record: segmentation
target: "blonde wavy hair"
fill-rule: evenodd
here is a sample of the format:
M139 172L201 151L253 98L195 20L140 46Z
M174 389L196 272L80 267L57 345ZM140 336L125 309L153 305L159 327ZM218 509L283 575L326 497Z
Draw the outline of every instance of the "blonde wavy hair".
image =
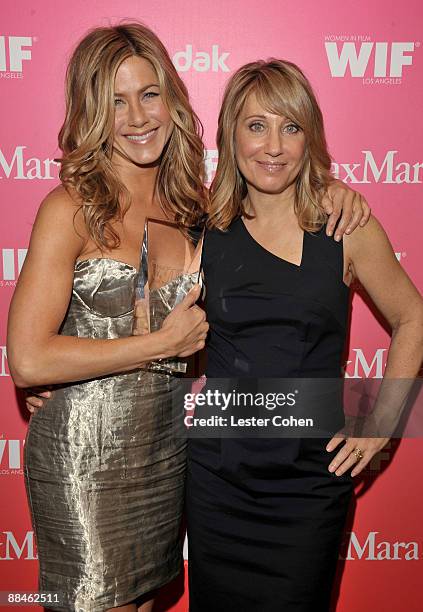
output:
M301 170L296 180L295 200L294 205L299 224L305 231L316 231L322 227L327 217L320 205L321 197L329 184L333 179L330 173L331 160L326 143L322 114L310 84L300 69L293 63L272 58L266 62L262 60L244 65L233 74L226 87L218 122L217 143L219 157L215 177L211 186L211 199L208 223L209 228L226 229L236 217L245 214L243 201L247 194L247 188L245 180L237 166L235 154L235 132L238 118L248 96L254 93L260 105L271 113L284 116L301 128L305 136L305 154Z
M201 123L191 107L187 90L179 76L163 44L149 28L135 22L121 24L111 27L99 27L88 33L77 46L68 65L66 79L66 113L64 122L59 134L59 145L62 152L60 178L64 186L74 192L81 205L87 231L99 248L115 248L119 246L119 237L113 227L113 222L122 219L130 202L128 192L119 179L112 162L114 131L114 84L117 71L123 61L133 55L149 61L157 74L162 98L174 124L174 129L161 157L156 186L158 198L163 210L184 229L199 224L207 207L207 192L204 186L204 152Z

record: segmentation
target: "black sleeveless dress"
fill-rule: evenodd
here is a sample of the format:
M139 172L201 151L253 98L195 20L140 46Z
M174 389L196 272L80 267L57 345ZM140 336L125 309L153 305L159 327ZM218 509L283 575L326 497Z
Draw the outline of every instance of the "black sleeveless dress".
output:
M353 487L350 475L336 476L326 469L336 452L327 453L325 446L329 438L225 439L189 439L188 448L187 514L189 552L190 612L318 612L328 610L340 543ZM209 328L207 378L339 378L347 327L349 291L343 280L343 245L326 236L324 228L316 234L304 233L302 259L299 267L277 257L258 244L248 232L242 220L238 217L226 232L210 231L206 234L203 255Z

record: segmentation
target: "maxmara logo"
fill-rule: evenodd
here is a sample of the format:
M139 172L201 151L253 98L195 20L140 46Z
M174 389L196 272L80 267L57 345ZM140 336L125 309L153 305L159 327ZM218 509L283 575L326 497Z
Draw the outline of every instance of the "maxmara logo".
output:
M379 379L383 378L383 375L386 364L386 358L387 348L378 348L374 353L366 355L360 347L352 349L353 358L346 362L344 374L346 378L351 379L372 378Z
M383 539L378 531L371 531L366 538L361 539L353 532L350 533L350 537L347 555L343 559L349 561L359 560L378 561L384 560L401 561L406 561L419 560L419 546L417 542L413 541L406 542L396 541L387 541Z
M43 160L28 153L26 145L18 145L10 154L6 154L0 147L0 179L7 178L12 178L18 180L29 180L38 179L42 180L55 179L58 177L58 170L59 164L52 159L46 158Z
M363 184L368 183L376 183L399 184L405 183L414 184L421 184L423 181L423 163L419 161L412 163L401 160L397 150L390 150L376 159L371 150L362 150L362 159L354 163L340 163L336 162L332 164L332 171L336 178L340 179L347 183Z
M11 561L20 559L27 560L35 560L38 558L35 550L34 532L28 530L23 537L16 537L12 531L0 531L0 561Z
M192 44L187 44L184 50L176 52L173 56L172 60L178 72L186 72L191 69L197 72L229 72L229 68L226 62L229 56L229 52L221 52L217 44L213 44L210 51L194 51Z
M31 48L33 44L33 37L23 36L0 36L0 78L22 78L23 74L23 62L31 60L32 56Z
M0 476L16 474L22 475L23 473L22 466L23 468L23 454L24 440L8 439L0 437Z
M372 42L369 36L327 35L325 39L325 49L330 70L332 77L341 78L347 76L355 78L362 78L363 84L370 85L382 84L387 85L394 85L401 84L405 67L412 66L415 52L420 46L420 42Z
M0 287L11 286L15 286L20 272L22 268L27 252L27 248L20 248L16 249L10 248L1 248L0 275Z

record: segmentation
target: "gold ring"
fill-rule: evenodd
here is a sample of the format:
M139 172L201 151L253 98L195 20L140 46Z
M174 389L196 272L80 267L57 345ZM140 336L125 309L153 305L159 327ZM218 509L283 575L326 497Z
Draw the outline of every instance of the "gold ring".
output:
M357 462L361 460L363 457L364 456L363 453L360 448L357 447L354 451L354 454L356 458Z

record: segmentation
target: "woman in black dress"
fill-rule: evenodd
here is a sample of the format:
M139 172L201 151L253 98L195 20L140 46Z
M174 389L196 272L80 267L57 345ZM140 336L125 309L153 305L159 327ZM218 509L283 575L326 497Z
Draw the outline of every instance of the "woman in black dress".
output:
M422 358L422 304L419 294L401 268L380 225L375 219L338 243L325 234L326 217L320 205L321 194L332 179L321 113L308 81L294 64L276 60L246 65L236 72L227 86L219 119L218 138L219 162L212 190L212 205L203 253L207 316L210 326L207 372L208 386L217 378L255 379L274 378L340 378L341 362L347 330L349 283L358 277L394 331L386 371L386 378L414 378ZM232 439L190 439L189 448L187 504L190 572L190 611L197 612L228 610L232 612L312 612L328 610L340 542L353 487L352 479L387 442L386 438L342 438L327 438Z

